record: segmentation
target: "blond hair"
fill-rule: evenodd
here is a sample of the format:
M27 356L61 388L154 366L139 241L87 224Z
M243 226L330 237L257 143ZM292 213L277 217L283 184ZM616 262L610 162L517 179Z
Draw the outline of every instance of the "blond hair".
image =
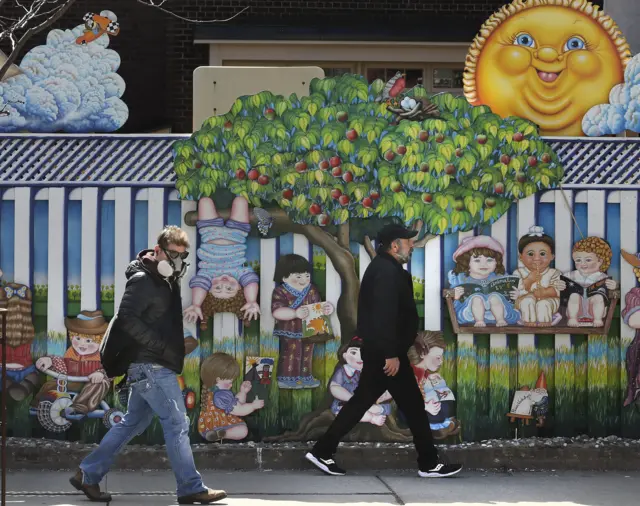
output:
M592 253L596 255L602 262L600 269L601 272L606 272L610 267L612 256L612 251L607 241L595 236L591 236L578 241L573 248L573 253L579 252Z
M14 347L32 342L35 336L35 331L32 318L32 295L31 290L27 287L25 291L25 295L24 299L14 295L9 299L5 290L0 288L0 308L4 308L8 310L7 317L7 345ZM10 283L5 286L16 291L21 290L25 285L14 283Z
M157 243L161 248L166 249L172 244L180 247L189 248L190 246L188 235L184 230L174 225L168 225L158 234Z

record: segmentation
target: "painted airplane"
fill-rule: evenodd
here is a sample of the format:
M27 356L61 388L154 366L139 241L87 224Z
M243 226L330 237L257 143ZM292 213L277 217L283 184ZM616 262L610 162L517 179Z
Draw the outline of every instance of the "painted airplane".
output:
M85 24L85 29L84 34L76 39L76 44L81 45L85 45L94 41L106 33L111 36L117 36L120 30L116 15L110 11L102 11L100 14L88 13L83 17Z

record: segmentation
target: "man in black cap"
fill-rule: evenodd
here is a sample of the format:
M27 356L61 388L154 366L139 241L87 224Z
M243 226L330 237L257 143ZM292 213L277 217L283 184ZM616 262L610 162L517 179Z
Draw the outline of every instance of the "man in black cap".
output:
M362 280L358 304L357 336L363 340L361 348L363 367L358 386L349 401L344 405L327 431L317 442L311 452L306 454L307 459L326 474L339 476L347 473L332 460L339 442L358 423L369 408L388 390L407 419L418 455L419 477L446 477L459 473L463 466L441 464L432 437L423 398L406 354L417 336L419 319L413 295L413 285L411 276L402 266L409 262L417 232L392 223L384 227L379 233L377 255L366 270Z

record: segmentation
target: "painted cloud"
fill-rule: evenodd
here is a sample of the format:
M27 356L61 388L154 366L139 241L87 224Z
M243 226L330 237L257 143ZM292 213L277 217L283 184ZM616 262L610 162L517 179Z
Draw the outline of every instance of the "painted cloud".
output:
M125 90L125 81L116 73L122 60L116 51L108 49L110 38L106 33L86 45L77 44L75 40L85 32L86 25L82 24L71 30L53 30L48 34L46 44L34 48L26 54L19 66L23 73L0 82L0 132L19 132L24 131L37 133L50 132L111 132L121 128L128 118L128 108L121 98Z
M625 82L614 87L611 91L609 97L609 104L598 105L591 108L583 118L582 127L587 136L601 136L621 133L627 130L640 133L640 53L631 59L625 71Z

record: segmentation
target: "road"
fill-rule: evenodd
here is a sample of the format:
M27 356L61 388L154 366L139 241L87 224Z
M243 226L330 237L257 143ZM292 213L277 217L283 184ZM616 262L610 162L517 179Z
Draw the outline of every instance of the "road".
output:
M237 472L203 471L203 476L208 486L225 488L230 496L217 504L233 506L286 506L346 504L369 506L396 505L428 506L435 505L460 506L611 506L615 505L626 506L637 504L640 496L640 471L633 473L610 473L560 472L538 473L494 473L468 472L451 479L432 480L420 479L412 473L351 474L345 477L328 477L311 470L307 472ZM90 504L83 496L76 493L68 484L69 472L12 472L7 475L7 504L13 506L74 506ZM176 506L173 475L167 471L115 472L108 477L107 488L114 496L112 504L116 506Z

